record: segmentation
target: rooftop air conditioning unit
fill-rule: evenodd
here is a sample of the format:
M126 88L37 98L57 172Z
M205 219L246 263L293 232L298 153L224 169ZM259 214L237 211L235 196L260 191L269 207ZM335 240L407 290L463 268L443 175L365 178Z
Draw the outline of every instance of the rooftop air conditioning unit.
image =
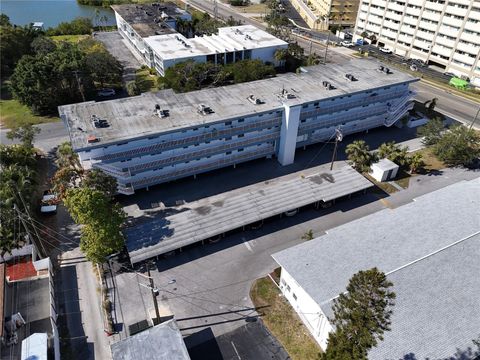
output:
M323 87L327 90L331 90L335 88L333 86L330 82L326 81L323 81L322 83Z
M255 105L259 105L263 103L260 99L256 97L252 94L248 96L247 99L249 101L253 104Z
M356 81L357 79L351 74L347 74L349 73L345 74L345 78L350 81Z
M206 115L210 114L214 112L210 107L205 105L206 104L200 104L197 109L197 112L202 115Z

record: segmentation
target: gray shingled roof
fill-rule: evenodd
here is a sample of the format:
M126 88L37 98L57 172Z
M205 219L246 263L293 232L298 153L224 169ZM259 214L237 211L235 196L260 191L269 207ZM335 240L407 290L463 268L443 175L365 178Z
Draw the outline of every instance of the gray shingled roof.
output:
M370 359L400 359L412 352L419 359L429 358L435 359L453 356L457 348L464 350L473 345L472 340L478 337L480 320L480 304L478 297L480 288L480 179L458 183L420 197L413 202L393 210L387 209L330 230L327 235L271 255L323 309L327 316L331 315L331 299L344 291L350 277L359 270L377 267L388 274L397 296L392 323L392 331L385 335L385 341L370 353Z
M329 201L374 186L367 179L347 165L329 172L328 167L322 166L291 174L272 180L260 183L190 203L185 206L188 210L165 217L161 216L155 217L126 230L127 246L132 264L226 232L282 213L291 210L322 200Z
M190 360L186 347L181 334L174 320L170 320L142 332L115 343L111 345L112 356L113 360L145 360L149 359L164 360Z

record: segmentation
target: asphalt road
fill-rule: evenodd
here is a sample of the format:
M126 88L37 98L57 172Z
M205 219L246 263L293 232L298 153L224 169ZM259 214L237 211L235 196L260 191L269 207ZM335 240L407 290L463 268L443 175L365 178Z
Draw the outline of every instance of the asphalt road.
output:
M446 90L435 87L424 82L417 82L411 87L418 92L415 98L420 102L424 102L436 98L438 99L437 105L435 109L439 112L455 120L468 124L472 122L477 112L480 108L480 102L476 102L451 93ZM477 119L475 127L480 130L480 119Z

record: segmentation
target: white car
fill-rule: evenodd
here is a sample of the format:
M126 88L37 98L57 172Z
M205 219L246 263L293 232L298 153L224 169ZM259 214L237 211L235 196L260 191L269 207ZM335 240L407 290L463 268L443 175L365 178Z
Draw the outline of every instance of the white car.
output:
M351 42L347 41L342 41L340 44L345 47L349 48L354 46L355 45Z
M114 89L108 88L106 88L99 90L97 94L99 95L97 96L105 97L114 96L116 93Z
M49 190L46 190L43 196L41 201L40 212L43 214L55 214L57 210L58 199L56 194L51 193Z
M392 54L392 50L387 48L381 47L383 48L379 48L379 51L386 54Z

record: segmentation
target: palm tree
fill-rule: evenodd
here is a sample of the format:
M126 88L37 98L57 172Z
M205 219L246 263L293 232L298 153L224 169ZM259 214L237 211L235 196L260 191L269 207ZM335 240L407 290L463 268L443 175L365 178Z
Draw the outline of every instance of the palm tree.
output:
M278 62L279 66L284 66L288 55L288 50L286 49L277 49L274 54L274 60Z
M349 161L357 171L362 172L368 172L372 163L376 160L375 155L371 153L368 145L362 140L358 140L347 145L346 150L346 154Z
M413 155L408 158L408 161L410 169L410 173L416 173L420 170L426 165L424 161L423 162L423 157L421 153L414 153Z
M56 164L60 168L70 167L76 169L80 169L81 167L79 159L77 153L74 152L69 142L64 142L58 146L56 153L57 157Z

